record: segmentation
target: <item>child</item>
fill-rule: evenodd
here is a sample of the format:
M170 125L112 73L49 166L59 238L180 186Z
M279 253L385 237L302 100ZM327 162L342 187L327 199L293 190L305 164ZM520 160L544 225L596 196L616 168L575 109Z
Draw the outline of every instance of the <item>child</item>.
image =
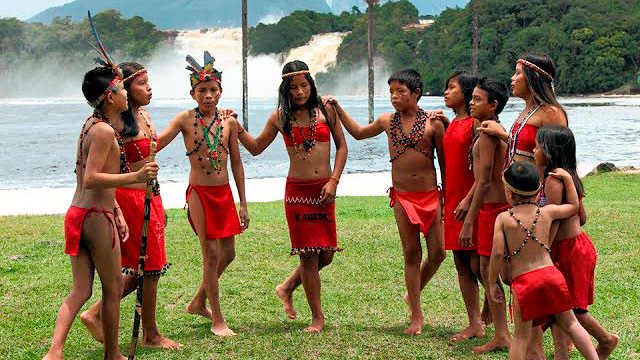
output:
M166 273L171 264L167 263L164 240L165 214L158 187L156 187L151 202L144 274L145 275L142 309L143 347L174 349L180 348L181 344L164 337L159 333L156 321L156 302L159 277ZM151 139L156 137L156 130L151 121L149 114L143 107L150 103L152 95L146 68L134 62L119 64L124 76L123 84L127 91L128 109L122 113L123 127L121 132L127 164L134 170L143 166L149 159ZM146 184L142 183L118 188L115 195L129 229L130 235L128 241L120 243L124 285L123 298L135 290L137 285L136 273L138 264L143 222L143 209ZM102 324L100 313L101 302L97 302L88 310L81 314L80 318L96 340L103 341Z
M205 50L203 68L191 56L187 56L188 65L187 69L191 71L191 95L198 105L195 109L179 113L159 137L159 150L170 143L178 133L182 133L190 164L189 186L187 190L186 198L188 205L188 219L200 242L203 260L203 279L195 296L187 307L187 312L211 319L213 334L223 337L236 335L227 325L221 312L219 297L219 278L235 256L235 235L239 234L248 227L249 219L245 195L244 172L240 156L235 119L228 116L223 116L218 112L217 105L222 94L221 73L213 67L215 59ZM238 191L240 202L239 221L228 180L227 161L229 157L231 161L231 167ZM207 298L211 307L211 313L206 306Z
M586 215L581 200L579 210L568 218L559 222L557 230L553 226L550 238L555 239L551 247L551 256L554 263L563 275L566 281L572 300L572 307L578 321L598 342L597 352L601 360L605 359L613 352L619 341L619 337L606 331L591 315L588 311L588 306L594 303L594 276L596 261L596 251L590 239L581 228L586 220ZM562 182L555 178L547 176L553 169L562 168L571 175L580 200L584 195L584 188L577 174L575 140L573 134L570 129L562 126L545 126L538 130L536 137L536 147L534 151L535 161L544 176L544 184L543 193L546 204L562 204L566 202L566 191ZM568 359L567 343L563 333L554 331L556 359Z
M93 115L88 118L82 128L77 147L76 177L77 185L71 205L65 216L65 253L70 255L74 286L59 310L50 349L43 360L63 359L63 347L73 320L86 301L91 297L94 269L98 272L102 285L102 330L104 334L104 359L124 359L118 346L119 308L122 290L119 239L125 241L129 235L126 223L115 199L115 187L145 182L156 177L158 169L156 162L145 163L137 172L130 172L124 157L123 143L118 130L122 128L121 112L127 110L127 94L122 82L122 74L109 57L105 56L107 62L85 74L82 89L85 98L94 109Z
M328 112L318 95L315 83L306 64L298 60L286 63L282 70L282 79L279 89L278 107L271 115L261 133L255 139L240 127L239 139L248 151L255 156L261 153L271 144L279 132L282 134L290 162L285 191L284 203L291 244L291 255L299 255L300 264L289 277L276 287L276 293L284 308L286 315L291 319L295 319L297 315L292 302L293 291L302 283L312 315L312 322L303 332L318 333L324 329L325 320L321 304L321 282L319 271L331 263L335 252L343 250L338 247L337 238L335 210L335 194L347 157L347 147L342 128L336 118L335 111ZM336 149L335 162L332 170L330 160L330 139L333 138Z
M497 138L479 132L473 139L470 157L475 179L473 197L460 234L460 243L470 243L472 236L474 224L477 216L477 237L478 241L477 252L480 257L480 271L484 284L485 289L490 289L487 282L489 259L491 253L493 238L493 227L496 217L509 206L506 200L501 179L503 168L503 161L507 146ZM508 91L505 85L495 80L482 78L475 87L470 104L471 115L479 121L492 121L499 122L498 116L504 108L508 100ZM481 353L509 347L510 340L505 311L505 303L494 303L489 296L489 306L495 327L494 338L482 346L474 348L474 353Z
M545 323L554 318L563 330L568 333L582 355L588 360L597 360L598 356L589 336L579 323L571 310L572 302L570 294L561 272L554 266L550 256L550 231L552 221L569 218L579 210L579 200L572 176L562 169L558 169L548 174L563 180L566 191L566 204L541 207L534 201L541 187L538 168L529 162L519 161L511 165L504 173L503 178L506 198L511 206L510 210L501 213L495 221L493 248L490 262L488 283L491 287L491 296L494 302L504 302L504 294L498 283L498 275L506 258L509 269L514 305L515 334L509 353L509 360L524 360L527 346L533 326Z
M417 106L424 86L420 74L411 68L395 72L388 80L391 102L397 112L383 114L371 124L361 126L352 119L337 102L334 98L329 98L328 102L335 105L340 119L347 130L355 139L363 139L373 137L383 132L387 133L392 166L392 187L389 194L403 248L405 277L411 321L405 333L411 335L421 334L424 321L420 303L421 282L426 284L433 276L445 257L443 226L441 222L441 206L434 163L434 149L436 149L441 170L441 175L445 177L443 141L445 127L441 121L429 119L426 112ZM428 255L421 274L420 263L422 256L422 250L420 242L420 231L429 239L427 243Z

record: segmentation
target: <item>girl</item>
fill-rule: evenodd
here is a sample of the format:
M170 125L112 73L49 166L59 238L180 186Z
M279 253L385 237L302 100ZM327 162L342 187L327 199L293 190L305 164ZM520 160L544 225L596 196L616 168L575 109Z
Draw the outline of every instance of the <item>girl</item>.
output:
M148 113L143 107L151 103L152 91L149 81L147 71L142 65L133 62L120 64L124 79L124 86L127 91L128 109L122 113L123 127L120 132L123 139L126 160L133 172L149 161L150 146L152 136L157 142L156 131ZM156 181L156 186L152 200L148 233L142 315L142 325L143 333L142 346L170 349L182 347L179 343L163 337L159 332L156 321L156 308L157 288L160 275L165 274L171 264L167 263L164 242L165 214ZM121 243L122 267L124 287L122 296L125 297L136 289L137 283L136 275L139 258L143 220L143 211L146 183L139 183L117 188L115 195L129 229L129 240ZM102 341L100 300L81 315L81 320L97 341Z
M594 280L594 274L596 262L596 251L590 239L580 227L586 222L586 215L581 200L579 211L568 219L562 220L552 230L550 238L554 240L551 247L551 254L553 262L562 273L567 283L572 300L574 312L579 322L598 342L597 352L601 360L607 358L612 352L619 342L619 337L606 331L588 312L588 306L593 304ZM562 181L547 175L556 168L562 168L571 174L580 200L584 195L584 187L577 174L576 165L576 151L574 137L570 129L560 126L548 126L539 130L536 136L535 161L544 176L544 186L543 191L547 204L561 204L566 203L565 190ZM554 331L556 359L568 359L568 353L566 335L558 331Z
M321 306L319 270L331 263L335 251L341 250L337 245L337 238L335 218L335 196L338 183L347 159L347 148L340 122L336 120L335 109L329 113L318 96L314 80L311 76L307 65L301 61L294 61L286 64L282 71L282 80L279 90L278 108L271 114L262 132L255 139L239 125L239 140L250 153L255 156L263 152L273 141L279 132L283 135L290 161L284 201L291 243L291 255L300 255L300 264L292 274L281 284L276 287L276 293L283 304L285 312L290 319L297 318L292 302L292 293L302 282L312 314L311 325L303 330L307 332L322 332L325 321ZM336 146L336 153L333 171L330 164L330 134Z

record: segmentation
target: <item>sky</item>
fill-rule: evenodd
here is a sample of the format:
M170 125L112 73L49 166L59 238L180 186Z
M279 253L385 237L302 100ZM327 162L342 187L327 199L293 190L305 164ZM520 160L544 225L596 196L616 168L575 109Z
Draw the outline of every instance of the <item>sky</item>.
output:
M74 0L25 0L21 1L9 0L0 0L0 17L15 17L21 20L25 20L42 11L53 6L59 6Z

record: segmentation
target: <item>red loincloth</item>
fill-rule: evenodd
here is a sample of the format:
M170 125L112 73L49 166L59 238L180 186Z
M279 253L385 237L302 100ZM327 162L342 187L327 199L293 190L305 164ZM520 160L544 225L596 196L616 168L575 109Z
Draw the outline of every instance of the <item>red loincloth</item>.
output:
M343 251L337 245L337 237L335 211L335 201L324 205L319 204L320 195L322 189L329 179L313 180L303 180L287 178L285 190L284 204L291 244L291 255L309 252L334 251Z
M393 207L397 201L404 209L411 223L420 226L420 231L427 237L428 231L439 210L440 201L439 192L437 189L425 192L398 192L392 187L388 189L390 200L390 207Z
M474 224L472 239L473 246L468 247L464 247L459 244L459 235L464 223L456 221L454 212L459 203L463 200L470 190L474 182L474 176L473 171L469 168L468 157L469 148L473 138L473 128L474 120L472 116L468 118L451 122L447 129L443 142L445 156L446 174L444 181L446 192L444 207L444 224L445 250L476 250L478 242L477 239L477 218Z
M123 273L132 275L137 273L142 235L144 204L146 190L142 189L116 188L115 197L119 205L129 229L129 237L127 241L121 243L121 255L122 269ZM151 200L150 214L150 218L148 226L148 231L144 274L149 276L154 275L163 275L171 265L167 263L166 259L165 242L165 216L161 196L153 196Z
M490 257L492 252L493 244L494 227L497 216L502 212L508 210L511 206L505 202L503 203L484 203L477 218L478 222L478 244L477 253L482 256L486 256Z
M566 281L572 300L572 307L584 310L594 303L594 280L596 260L596 251L591 241L584 231L582 233L574 237L559 241L557 240L552 243L551 252L551 256L555 265L563 275Z
M187 203L191 195L194 190L202 205L204 211L206 239L221 239L242 233L238 216L230 186L227 184L219 186L208 186L189 184L186 194ZM187 211L188 219L194 232L197 233L189 211Z
M113 233L112 248L115 247L118 235L115 219L114 211L106 210L98 210L94 208L82 208L77 206L71 205L66 213L64 222L65 240L65 254L73 256L78 256L80 242L83 230L83 224L86 218L93 213L102 213L104 216L112 227Z
M524 273L514 278L511 285L511 290L517 298L520 310L522 321L533 321L533 326L543 325L553 321L553 315L572 309L572 303L570 294L562 273L554 266L547 266Z

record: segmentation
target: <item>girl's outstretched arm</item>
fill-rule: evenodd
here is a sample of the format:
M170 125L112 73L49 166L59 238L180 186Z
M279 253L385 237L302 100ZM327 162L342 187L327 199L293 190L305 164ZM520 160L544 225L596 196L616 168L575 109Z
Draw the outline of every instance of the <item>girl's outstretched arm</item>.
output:
M237 136L240 142L254 157L262 153L274 140L278 133L279 129L277 125L278 117L278 109L272 113L260 134L254 138L244 129L240 123L236 120L237 132Z

